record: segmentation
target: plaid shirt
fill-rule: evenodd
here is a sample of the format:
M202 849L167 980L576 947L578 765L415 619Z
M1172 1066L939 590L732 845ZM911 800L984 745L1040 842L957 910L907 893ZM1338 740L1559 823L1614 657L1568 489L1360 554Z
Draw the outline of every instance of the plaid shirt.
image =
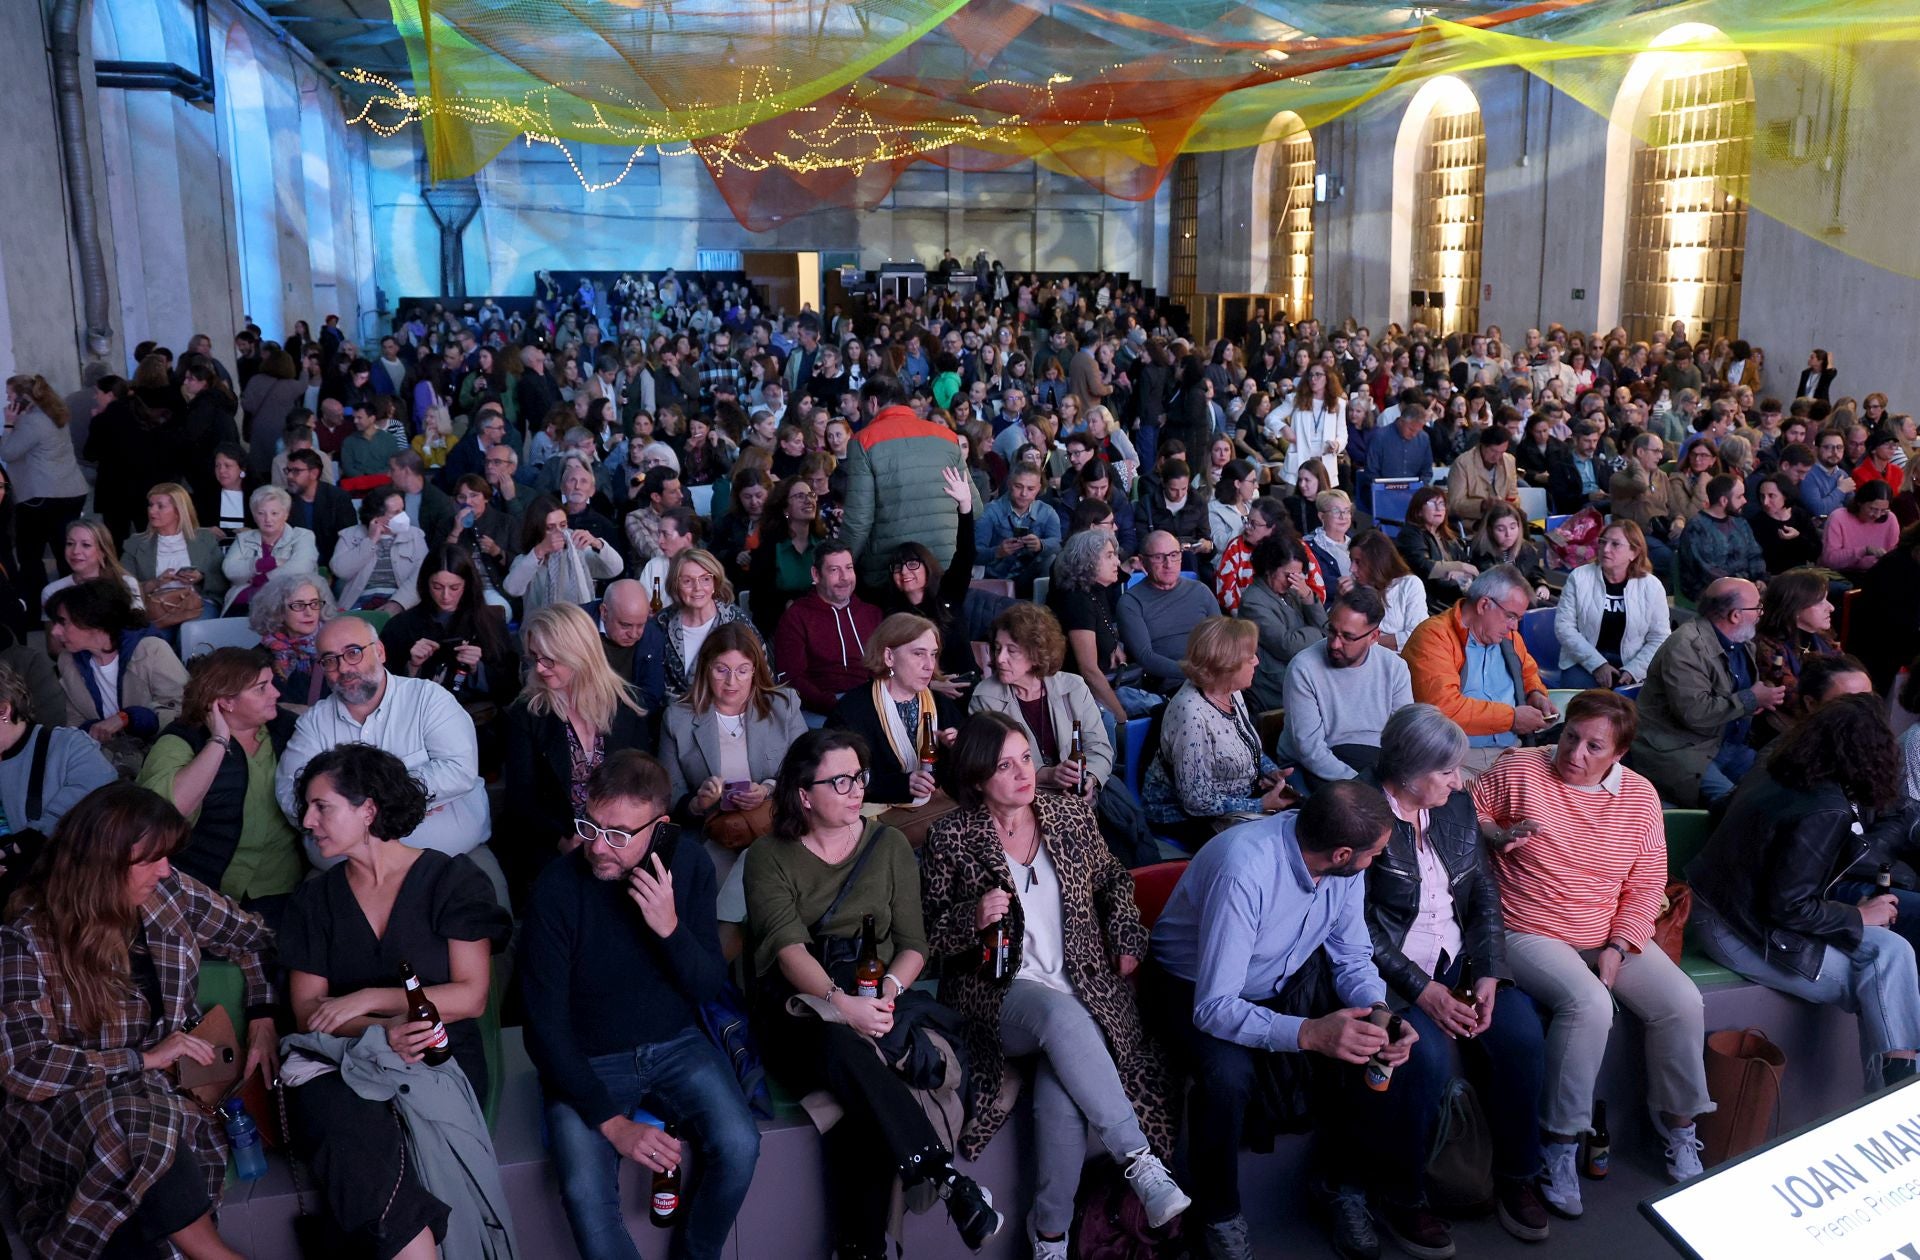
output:
M716 358L708 353L699 359L697 365L703 399L712 400L719 391L731 392L737 395L741 392L739 366L730 358Z
M157 1021L132 985L96 1033L81 1032L63 989L45 978L55 969L29 919L23 917L0 929L0 1142L5 1142L4 1166L19 1194L19 1222L37 1257L97 1257L103 1241L125 1222L182 1147L200 1161L210 1195L217 1203L227 1167L222 1129L173 1093L164 1075L142 1070L142 1054L175 1031L196 1026L201 1014L195 995L202 952L234 961L244 972L249 1009L274 1000L262 957L273 939L262 920L191 877L175 872L141 911L147 942L160 982L164 1006Z

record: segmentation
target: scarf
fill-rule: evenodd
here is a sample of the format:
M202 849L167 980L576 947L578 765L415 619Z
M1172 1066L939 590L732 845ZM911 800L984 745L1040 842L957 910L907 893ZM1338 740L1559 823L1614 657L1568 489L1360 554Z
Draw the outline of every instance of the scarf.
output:
M888 692L884 680L876 680L871 685L874 708L883 725L896 760L902 769L910 774L920 768L917 729L909 729L897 703ZM909 707L917 706L917 712L922 716L936 713L933 696L930 690L922 689ZM916 800L915 805L926 802Z

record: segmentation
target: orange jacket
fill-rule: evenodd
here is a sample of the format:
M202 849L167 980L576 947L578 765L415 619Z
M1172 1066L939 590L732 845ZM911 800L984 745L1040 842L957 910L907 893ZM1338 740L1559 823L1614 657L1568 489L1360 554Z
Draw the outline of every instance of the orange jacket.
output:
M1462 601L1446 612L1426 619L1411 634L1401 653L1410 671L1414 700L1434 705L1471 736L1501 734L1512 730L1513 706L1464 696L1462 688L1468 633L1461 619ZM1502 646L1510 672L1519 682L1522 701L1531 692L1546 690L1536 665L1516 628Z

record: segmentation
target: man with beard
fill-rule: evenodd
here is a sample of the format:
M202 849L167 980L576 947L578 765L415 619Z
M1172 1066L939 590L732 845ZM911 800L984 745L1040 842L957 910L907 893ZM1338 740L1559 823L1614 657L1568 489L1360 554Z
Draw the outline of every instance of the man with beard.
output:
M1252 1260L1247 1225L1240 1206L1238 1158L1246 1118L1255 1103L1264 1055L1310 1052L1343 1064L1404 1063L1417 1036L1405 1023L1395 1039L1368 1018L1372 1007L1387 1000L1363 914L1364 881L1355 879L1386 846L1395 820L1379 790L1345 780L1312 795L1302 808L1237 826L1215 836L1188 864L1153 930L1150 959L1142 969L1142 1010L1161 1022L1161 1035L1181 1058L1191 1080L1189 1160L1193 1202L1187 1219L1202 1224L1208 1255L1216 1260ZM1346 1256L1378 1255L1378 1241L1367 1206L1360 1151L1370 1135L1352 1132L1350 1089L1359 1087L1356 1071L1316 1072L1315 1122L1324 1184L1317 1195L1330 1212L1336 1249ZM1323 946L1339 1008L1310 1017L1288 984Z
M321 751L345 743L367 743L396 755L425 787L429 801L426 817L404 840L410 846L470 857L491 879L503 905L507 904L505 880L497 861L486 845L491 830L485 785L478 772L477 734L472 720L450 692L433 681L388 673L384 649L371 623L345 615L323 625L317 637L317 659L332 692L303 713L280 760L275 795L291 823L301 826L296 786L302 768ZM312 842L307 855L318 866L325 866Z
M1378 633L1385 609L1381 595L1371 587L1356 585L1335 597L1327 613L1326 637L1298 652L1289 663L1284 688L1286 725L1277 759L1299 767L1314 792L1334 781L1349 780L1372 767L1379 754L1381 733L1392 713L1414 702L1408 667L1399 655L1378 646Z
M716 885L712 862L669 821L670 792L667 774L655 759L631 749L611 752L588 780L585 806L576 816L577 849L566 858L549 864L532 888L523 933L528 1049L539 1073L562 1197L577 1247L586 1260L638 1260L620 1209L620 1160L630 1158L650 1174L678 1168L689 1145L696 1153L670 1250L691 1260L720 1257L752 1178L759 1147L759 1133L729 1063L702 1031L699 1007L718 996L726 974L715 922ZM642 1104L653 1110L644 1120L631 1117Z

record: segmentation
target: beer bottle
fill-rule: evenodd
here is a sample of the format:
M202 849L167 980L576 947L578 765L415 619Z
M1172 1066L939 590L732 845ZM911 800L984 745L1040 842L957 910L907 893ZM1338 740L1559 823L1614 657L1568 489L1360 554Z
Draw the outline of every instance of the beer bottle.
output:
M979 934L982 945L982 970L986 977L996 980L1008 979L1010 963L1010 940L1004 915L1001 919L987 926Z
M931 773L939 756L939 742L935 734L934 715L929 711L922 711L917 752L922 769Z
M1081 721L1075 719L1072 726L1069 760L1076 764L1080 773L1080 777L1077 790L1078 794L1084 796L1088 793L1090 786L1087 776L1088 772L1088 760L1085 748Z
M432 1026L433 1037L422 1057L429 1066L438 1066L447 1062L452 1056L450 1040L435 1006L427 995L421 982L409 963L403 960L399 969L407 999L406 1022L426 1022Z
M1584 1173L1589 1179L1600 1180L1607 1178L1610 1164L1610 1136L1606 1125L1604 1100L1595 1099L1593 1111L1592 1129L1585 1141Z
M1364 1070L1364 1080L1368 1088L1377 1092L1388 1090L1394 1069L1393 1065L1386 1063L1382 1056L1384 1050L1368 1060ZM1399 1016L1391 1013L1383 1006L1375 1006L1367 1017L1369 1022L1385 1029L1390 1043L1398 1038L1403 1022Z
M649 1220L657 1228L671 1228L679 1217L682 1200L682 1180L680 1167L677 1163L670 1171L654 1171L652 1177L649 1204ZM677 1137L674 1124L664 1124L663 1130L669 1137Z
M881 996L881 982L886 970L877 950L875 915L867 914L862 917L861 944L855 967L855 983L856 995L862 998L877 998Z
M1892 863L1883 861L1879 866L1875 882L1877 895L1884 895L1892 892Z
M661 579L656 575L652 581L652 589L650 599L650 611L654 614L658 614L664 609L664 600Z
M1478 1010L1478 1000L1474 990L1475 978L1471 959L1462 959L1459 980L1450 991L1455 1000L1475 1010L1476 1014Z

